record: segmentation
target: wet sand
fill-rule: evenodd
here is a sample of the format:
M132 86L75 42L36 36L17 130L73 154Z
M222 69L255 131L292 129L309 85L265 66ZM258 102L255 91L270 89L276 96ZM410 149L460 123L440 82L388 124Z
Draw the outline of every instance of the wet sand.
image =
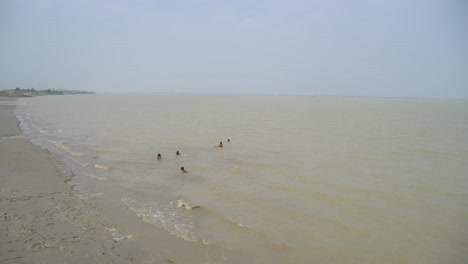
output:
M118 227L114 226L111 221L103 216L102 209L93 198L80 195L66 184L70 177L59 172L50 160L50 154L46 151L36 147L20 134L17 122L14 116L15 99L5 98L0 98L0 263L159 263L173 263L172 261L161 258L157 252L144 250L132 236L128 234L120 233Z

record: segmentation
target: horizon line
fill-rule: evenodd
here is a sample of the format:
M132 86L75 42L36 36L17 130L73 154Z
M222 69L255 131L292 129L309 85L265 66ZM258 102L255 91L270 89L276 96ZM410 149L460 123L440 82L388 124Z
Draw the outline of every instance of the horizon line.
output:
M468 98L445 98L427 97L395 96L374 96L352 95L328 95L324 94L320 95L296 94L273 94L239 93L182 93L160 92L93 92L98 95L100 94L119 95L176 95L174 96L180 95L203 96L272 96L295 97L305 97L328 98L355 98L382 99L387 99L426 100L450 100L463 101L468 100Z

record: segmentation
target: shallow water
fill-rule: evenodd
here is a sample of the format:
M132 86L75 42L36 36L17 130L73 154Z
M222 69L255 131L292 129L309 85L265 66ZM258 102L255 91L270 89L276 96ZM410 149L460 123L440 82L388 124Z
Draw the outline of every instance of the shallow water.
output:
M95 194L126 231L149 246L160 243L152 232L167 236L163 254L173 254L172 246L179 248L177 261L186 263L468 263L468 230L468 101L454 101L257 96L93 95L51 96L21 99L17 111L22 129L32 142L51 151L65 170L74 171L73 184L83 193ZM198 209L187 209L180 204L199 205ZM188 174L180 173L181 165L188 170ZM221 141L225 144L222 149L214 147ZM162 153L162 160L155 160L158 153Z

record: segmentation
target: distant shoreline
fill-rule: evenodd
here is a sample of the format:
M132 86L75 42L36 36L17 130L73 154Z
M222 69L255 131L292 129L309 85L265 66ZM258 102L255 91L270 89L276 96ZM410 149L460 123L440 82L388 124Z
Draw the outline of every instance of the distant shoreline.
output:
M25 89L15 88L17 89L4 90L0 91L0 97L9 97L13 98L30 97L40 96L51 95L62 95L89 94L96 94L93 92L78 90L66 90L62 89L58 90L54 89L40 90L36 90L32 88L30 89Z

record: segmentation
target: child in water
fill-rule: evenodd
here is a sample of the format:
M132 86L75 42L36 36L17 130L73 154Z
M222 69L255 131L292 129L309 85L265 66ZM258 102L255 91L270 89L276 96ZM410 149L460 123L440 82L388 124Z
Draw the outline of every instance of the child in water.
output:
M161 160L161 154L158 154L157 157L158 160Z
M188 173L184 168L184 167L179 168L181 169L182 173Z

